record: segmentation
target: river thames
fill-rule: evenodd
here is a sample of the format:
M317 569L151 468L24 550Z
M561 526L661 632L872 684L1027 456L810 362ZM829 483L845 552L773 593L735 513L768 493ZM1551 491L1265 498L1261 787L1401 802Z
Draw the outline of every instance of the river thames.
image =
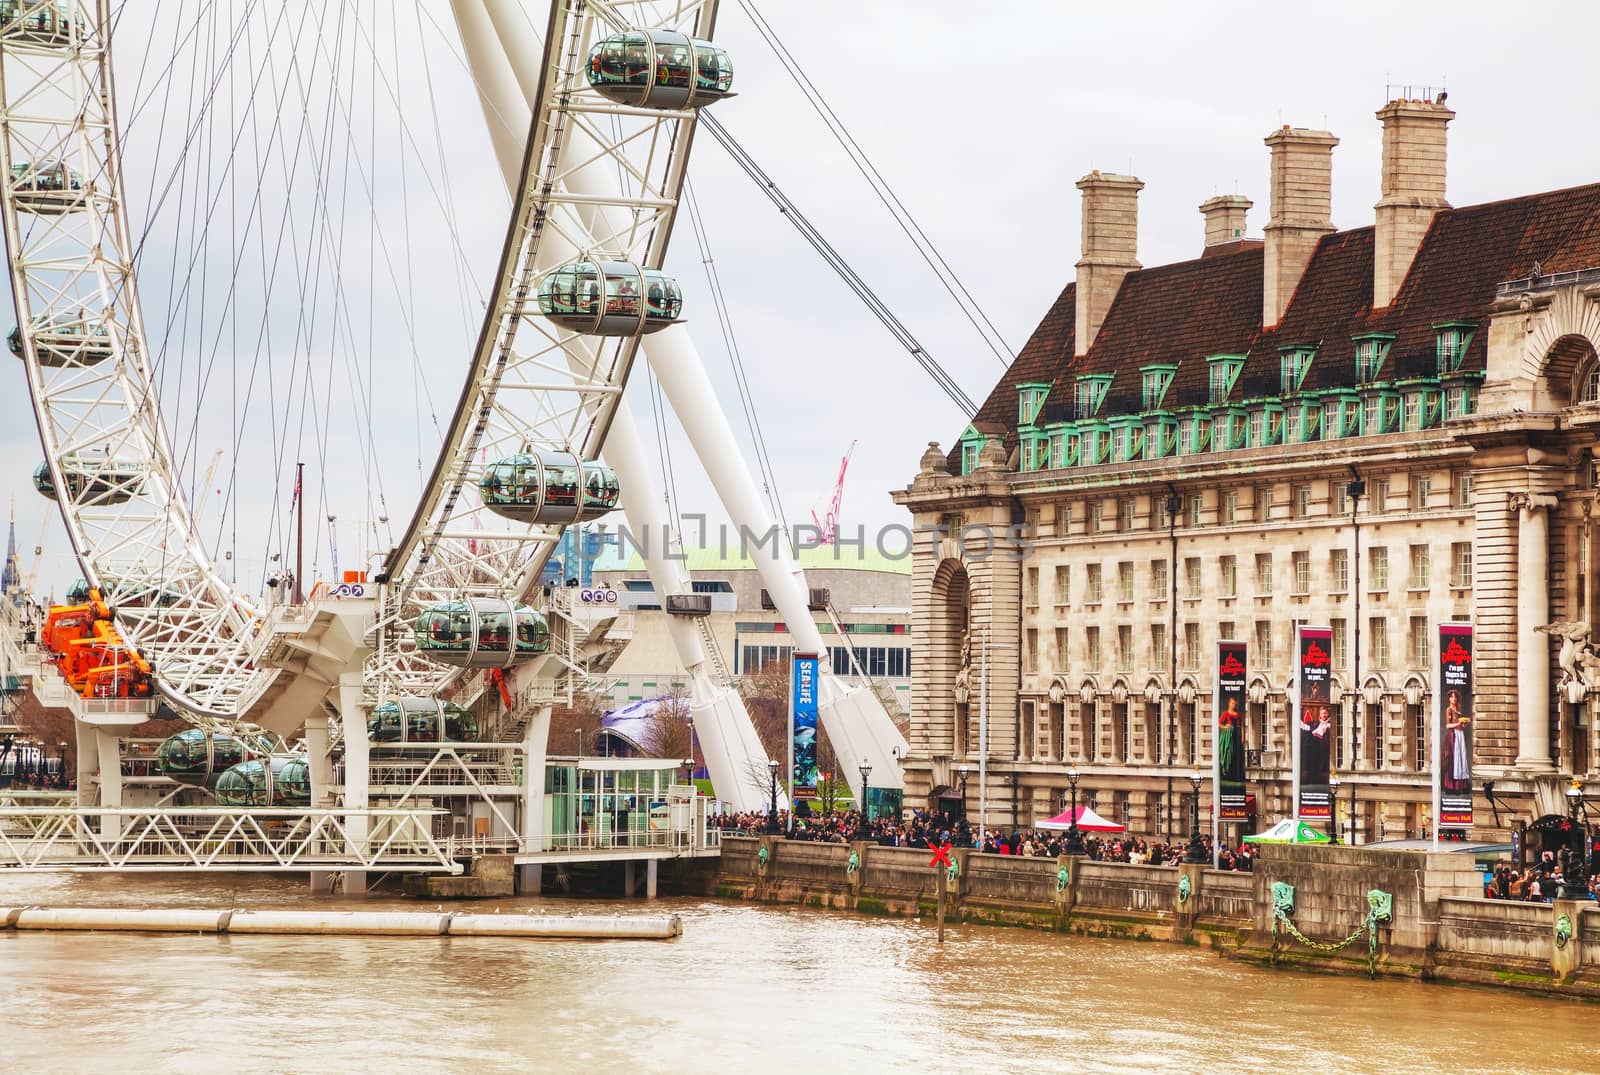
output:
M684 918L684 936L673 943L0 932L1 1022L7 1070L21 1072L631 1071L692 1072L743 1070L758 1062L819 1071L1268 1070L1476 1071L1592 1069L1593 1006L1493 991L1268 971L1224 961L1205 949L1157 943L1094 940L988 927L953 928L942 950L921 924L810 911L680 899L633 902L478 900L473 909L556 913L675 912ZM310 904L299 881L236 876L183 879L58 875L0 878L0 905L420 907L423 903L389 898Z

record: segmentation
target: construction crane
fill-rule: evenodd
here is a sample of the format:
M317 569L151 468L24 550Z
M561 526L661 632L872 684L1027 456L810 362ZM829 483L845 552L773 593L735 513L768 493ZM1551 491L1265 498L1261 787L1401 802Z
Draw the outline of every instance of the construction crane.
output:
M821 545L830 545L835 543L846 473L858 441L854 439L841 462L835 487L829 509L821 519L812 510L812 517L819 534L818 540Z

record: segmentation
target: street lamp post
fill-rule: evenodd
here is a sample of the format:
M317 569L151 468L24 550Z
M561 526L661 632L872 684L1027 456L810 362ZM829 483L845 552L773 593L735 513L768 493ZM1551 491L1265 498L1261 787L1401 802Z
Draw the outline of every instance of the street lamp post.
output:
M962 808L962 819L965 820L967 813L966 796L970 769L967 764L963 763L957 769Z
M576 756L581 758L582 754L582 749L583 729L580 727L573 730L575 738L575 752Z
M1357 823L1356 798L1356 782L1352 779L1348 782L1350 803L1348 812L1349 824L1349 838L1348 843L1352 846L1356 845Z
M1071 799L1071 808L1065 853L1069 855L1084 855L1086 851L1078 823L1077 786L1081 774L1074 764L1068 767L1066 774L1069 783Z
M1185 860L1190 863L1205 863L1210 861L1210 857L1205 848L1200 826L1200 790L1203 778L1199 770L1195 768L1190 777L1193 790L1192 803L1192 830Z
M769 760L770 787L769 821L768 826L769 832L774 833L778 832L777 815L777 792L778 788L779 764L776 760Z
M1581 841L1581 850L1575 855L1568 850L1567 863L1563 866L1560 899L1587 899L1588 867L1588 837L1583 824L1583 806L1584 798L1581 780L1575 777L1565 792L1568 802L1569 816Z
M1337 812L1338 808L1338 794L1341 782L1336 772L1330 775L1328 784L1329 788L1330 818L1330 837L1333 844L1340 844Z
M869 801L869 780L871 767L865 756L858 768L861 780L861 800L860 807L863 823L871 821Z

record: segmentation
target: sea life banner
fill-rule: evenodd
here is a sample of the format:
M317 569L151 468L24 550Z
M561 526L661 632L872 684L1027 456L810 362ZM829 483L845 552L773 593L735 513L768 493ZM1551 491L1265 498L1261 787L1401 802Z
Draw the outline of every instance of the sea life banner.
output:
M792 695L791 714L791 796L796 799L806 797L815 790L818 780L818 683L819 661L816 656L797 654L794 658L791 680Z

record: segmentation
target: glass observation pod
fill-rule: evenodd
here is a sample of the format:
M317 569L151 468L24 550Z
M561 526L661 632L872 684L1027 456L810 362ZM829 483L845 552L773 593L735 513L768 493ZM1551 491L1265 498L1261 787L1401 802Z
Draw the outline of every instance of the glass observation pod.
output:
M99 506L125 503L139 491L143 483L144 469L141 464L80 457L70 455L62 458L61 467L70 498L74 501L85 502ZM34 472L33 480L36 490L49 499L58 500L58 494L47 464L41 462Z
M164 775L181 783L204 786L219 778L223 772L252 758L255 753L234 737L221 733L208 733L199 729L188 729L170 736L162 742L157 752L157 768Z
M113 355L110 336L104 324L81 313L75 315L64 313L52 317L38 317L33 320L33 337L36 354L41 365L53 368L96 365ZM20 358L24 353L20 328L14 326L7 338L9 350Z
M475 597L434 606L420 615L414 626L416 644L424 656L449 665L471 668L507 667L522 659L545 652L550 644L549 628L545 617L535 609L501 599Z
M34 166L27 162L14 164L10 181L15 201L18 207L35 214L48 215L60 214L80 209L87 203L83 177L58 160L49 160Z
M29 41L57 45L71 44L71 28L74 21L74 0L0 0L0 36L15 37ZM81 35L85 33L86 25L81 15L75 18Z
M88 582L80 576L67 591L64 602L67 606L86 604L90 601L91 592Z
M232 806L309 806L311 795L309 761L305 754L249 760L228 768L217 778L215 793L218 804Z
M621 104L651 108L670 109L698 107L732 95L733 67L726 51L709 42L668 31L634 31L606 37L594 46L589 55L588 80L591 87L607 98Z
M475 716L457 704L420 696L404 696L384 702L376 707L368 721L369 738L375 743L404 742L436 743L441 742L469 742L477 739L479 730Z
M625 261L579 261L554 269L541 280L537 297L541 314L557 325L584 334L617 337L656 332L677 322L682 308L682 292L674 279L656 270L645 270Z
M514 455L488 465L479 479L479 489L486 506L497 514L526 523L561 524L600 518L617 507L620 494L618 479L609 468L596 461L580 461L575 455L552 452L538 452Z

